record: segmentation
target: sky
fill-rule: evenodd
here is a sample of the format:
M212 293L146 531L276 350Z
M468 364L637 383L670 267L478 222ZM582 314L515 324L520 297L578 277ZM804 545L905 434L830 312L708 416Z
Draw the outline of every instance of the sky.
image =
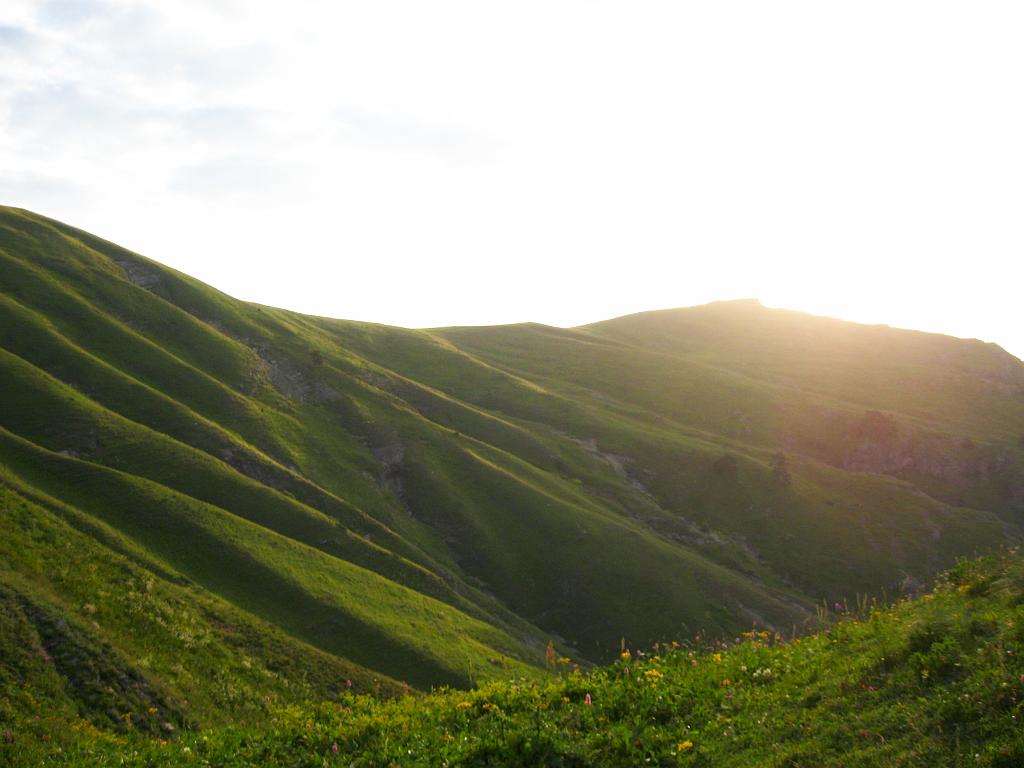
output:
M257 2L253 0L5 0L0 6L0 201L58 218L181 270L239 298L324 315L414 327L536 321L565 327L644 310L750 297L776 307L991 340L1024 358L1024 45L1024 4L1013 2L807 2L487 1Z

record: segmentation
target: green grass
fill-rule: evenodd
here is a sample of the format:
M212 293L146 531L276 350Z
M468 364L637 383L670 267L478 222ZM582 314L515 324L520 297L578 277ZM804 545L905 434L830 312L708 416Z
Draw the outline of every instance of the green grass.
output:
M815 634L787 640L757 626L734 640L710 642L700 638L625 651L617 662L586 674L559 662L545 680L510 679L467 692L443 691L386 701L345 693L332 702L258 706L247 723L196 731L187 727L179 738L147 734L144 728L101 731L82 721L50 715L37 721L16 721L0 751L11 765L174 765L519 766L1017 766L1024 755L1024 561L1016 552L959 564L922 597L884 609L867 600L818 612L823 628Z
M464 684L473 665L485 668L488 660L504 653L523 657L528 652L499 630L468 617L442 603L361 568L239 518L221 513L217 508L136 477L44 451L8 433L0 432L0 455L4 464L37 487L47 478L49 494L82 509L128 535L146 549L211 592L268 619L295 636L326 651L376 669L386 668L420 686L439 681Z

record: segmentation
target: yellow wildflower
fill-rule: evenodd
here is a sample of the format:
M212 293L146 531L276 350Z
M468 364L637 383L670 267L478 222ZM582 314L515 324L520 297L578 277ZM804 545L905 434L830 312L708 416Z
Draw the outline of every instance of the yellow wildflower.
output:
M686 740L678 744L677 750L680 752L688 751L694 746L692 741Z
M716 663L721 663L722 661L722 654L720 653L714 653L712 656L713 661Z
M469 708L473 705L470 702L466 701L460 701L456 706L461 709Z

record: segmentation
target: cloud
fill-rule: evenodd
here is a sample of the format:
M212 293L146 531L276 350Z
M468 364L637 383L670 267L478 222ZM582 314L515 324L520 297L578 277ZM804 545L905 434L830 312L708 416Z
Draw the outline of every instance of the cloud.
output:
M36 36L26 29L17 26L0 24L0 55L6 52L24 54L30 52L37 43Z
M173 119L180 128L196 138L212 139L219 143L236 143L241 140L251 140L264 137L270 130L276 114L269 109L215 106L195 109L188 109L174 113Z
M36 16L39 22L45 26L62 28L78 26L90 20L108 15L115 10L115 6L102 0L48 0L39 3L36 9Z
M289 183L289 174L282 168L260 158L241 156L222 156L179 169L167 186L169 191L180 194L202 197L253 196L274 192Z
M464 130L428 124L411 120L371 114L348 107L336 109L334 115L342 132L363 143L391 152L432 155L452 161L466 161L479 158L489 153L491 149L481 137Z
M0 204L24 207L48 207L54 204L64 205L84 201L88 191L78 183L70 182L66 177L26 173L28 174L0 175Z
M106 131L115 125L123 125L128 115L125 108L97 94L88 92L76 84L68 82L60 82L23 90L15 94L9 101L8 115L12 130L22 133L26 138L36 142L51 143L57 135L65 138L69 134Z

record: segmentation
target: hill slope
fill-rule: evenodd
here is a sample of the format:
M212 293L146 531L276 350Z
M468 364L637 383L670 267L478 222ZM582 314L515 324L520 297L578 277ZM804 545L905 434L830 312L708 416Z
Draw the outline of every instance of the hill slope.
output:
M640 315L573 330L533 325L417 331L321 318L238 301L183 275L67 225L16 209L0 209L0 458L5 504L48 526L34 558L3 561L3 581L17 633L46 633L44 614L74 627L76 647L113 647L129 671L169 701L188 688L188 675L158 663L140 667L127 624L95 621L82 605L106 611L111 588L55 582L49 563L67 540L88 563L105 559L185 606L182 621L215 638L223 621L271 636L309 671L330 657L357 686L460 684L541 668L548 638L585 662L613 658L622 636L634 644L695 634L731 635L755 622L789 632L812 617L814 603L921 582L962 554L982 551L1020 535L1024 508L1024 364L989 344L845 323L735 303ZM213 689L194 680L181 718L214 723ZM21 540L16 514L4 514L0 535ZM55 668L51 684L74 688L71 671ZM310 689L324 696L337 689L314 675ZM273 667L270 651L252 663Z
M883 610L866 601L821 615L822 631L787 642L760 629L728 642L693 641L659 647L647 654L627 649L616 663L591 673L556 672L543 682L519 680L489 684L474 692L442 692L383 703L370 697L345 695L336 703L287 708L271 702L250 723L167 740L136 733L112 737L54 718L19 724L0 745L0 763L7 756L16 765L129 765L450 766L963 766L1013 767L1024 759L1024 561L1012 554L959 564L929 595Z

